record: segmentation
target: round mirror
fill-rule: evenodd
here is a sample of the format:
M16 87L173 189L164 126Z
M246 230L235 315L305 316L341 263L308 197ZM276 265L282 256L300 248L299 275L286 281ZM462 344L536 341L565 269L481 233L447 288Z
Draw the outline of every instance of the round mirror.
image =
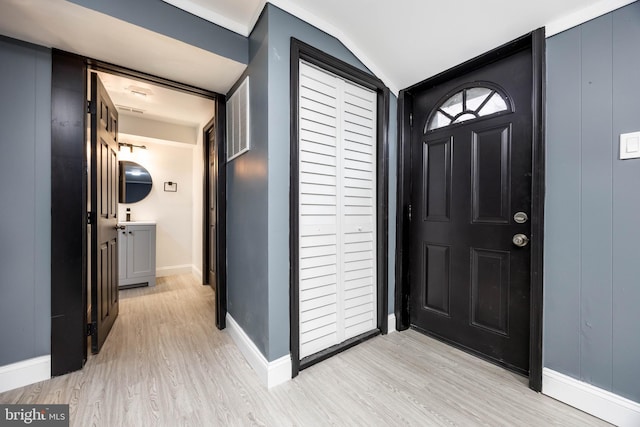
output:
M130 161L119 161L120 170L119 203L135 203L145 198L150 193L152 186L152 180L150 174L147 169L137 163Z

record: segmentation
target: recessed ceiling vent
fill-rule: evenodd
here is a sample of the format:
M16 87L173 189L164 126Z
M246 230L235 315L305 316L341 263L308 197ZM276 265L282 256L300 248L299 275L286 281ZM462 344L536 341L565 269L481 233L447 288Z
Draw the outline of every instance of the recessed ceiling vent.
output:
M129 92L133 95L142 98L153 95L153 92L149 89L144 87L132 85L129 86L124 89Z
M134 107L119 105L116 104L117 109L122 112L128 112L140 114L144 114L144 110L139 109Z

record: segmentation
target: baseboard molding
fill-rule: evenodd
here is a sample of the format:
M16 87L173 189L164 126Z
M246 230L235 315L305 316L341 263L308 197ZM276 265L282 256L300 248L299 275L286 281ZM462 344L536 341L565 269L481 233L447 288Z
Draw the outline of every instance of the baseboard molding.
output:
M175 275L186 274L191 274L193 270L193 265L189 264L183 265L178 265L162 267L156 268L156 277L163 277Z
M543 380L542 393L553 398L620 427L640 426L640 404L610 392L575 379L547 368L543 368Z
M203 281L203 277L201 269L196 266L197 265L191 265L191 272L196 278L196 279L202 283Z
M47 380L51 378L51 355L46 355L18 362L0 367L0 393L42 381Z
M396 317L394 313L388 315L388 327L387 325L388 333L387 331L388 334L396 331Z
M262 384L270 388L274 387L291 379L291 356L287 355L273 361L269 362L267 360L240 326L228 312L226 318L226 329L249 364L257 374Z

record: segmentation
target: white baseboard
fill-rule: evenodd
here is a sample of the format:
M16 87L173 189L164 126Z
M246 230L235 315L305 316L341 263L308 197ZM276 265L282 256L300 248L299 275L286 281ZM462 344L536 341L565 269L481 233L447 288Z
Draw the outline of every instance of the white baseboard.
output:
M176 265L172 266L160 267L156 268L156 277L164 277L174 275L187 274L191 274L193 266L190 264L183 265Z
M640 404L607 391L544 367L542 392L546 395L620 427L640 426Z
M396 317L394 313L388 315L388 334L396 331Z
M269 363L257 347L231 315L227 313L226 317L227 329L228 332L249 364L257 374L260 380L267 388L271 388L291 379L291 358L289 354Z
M51 377L51 355L46 355L18 362L0 367L0 393L52 378Z
M203 279L203 277L201 269L199 268L194 264L195 265L191 265L191 272L196 278L196 279L202 283Z

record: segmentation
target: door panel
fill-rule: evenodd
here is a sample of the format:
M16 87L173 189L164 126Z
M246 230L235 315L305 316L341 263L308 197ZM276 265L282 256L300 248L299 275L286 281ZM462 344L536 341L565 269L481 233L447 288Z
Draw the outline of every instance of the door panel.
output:
M117 131L117 112L114 105L96 74L91 73L91 102L92 106L91 125L91 211L95 213L95 222L91 228L91 285L91 320L94 326L92 336L92 352L98 353L105 341L118 315L118 248L117 217L118 190Z
M472 149L472 206L474 223L509 223L510 201L510 164L511 130L510 126L501 126L472 133L471 139Z
M518 224L512 218L520 210L531 216L532 76L531 52L527 49L435 87L413 94L413 112L417 125L411 129L411 205L410 296L409 317L413 327L521 373L529 373L530 246L516 247L511 239L518 232L530 236L530 223ZM482 93L504 92L503 111L473 119L473 114L465 115L464 109L482 111ZM443 107L438 113L432 113L452 94L459 94L455 108ZM433 129L432 114L440 114L438 120L453 124ZM472 119L464 122L456 122L456 117ZM463 90L485 85L488 89Z
M424 156L424 163L426 166L423 180L424 190L426 193L423 197L425 205L424 212L427 220L436 221L448 221L450 217L451 172L451 156L452 138L444 138L425 145Z
M424 261L423 270L425 271L426 281L424 290L423 303L425 308L447 315L449 314L450 282L450 249L448 246L425 243L423 247Z

